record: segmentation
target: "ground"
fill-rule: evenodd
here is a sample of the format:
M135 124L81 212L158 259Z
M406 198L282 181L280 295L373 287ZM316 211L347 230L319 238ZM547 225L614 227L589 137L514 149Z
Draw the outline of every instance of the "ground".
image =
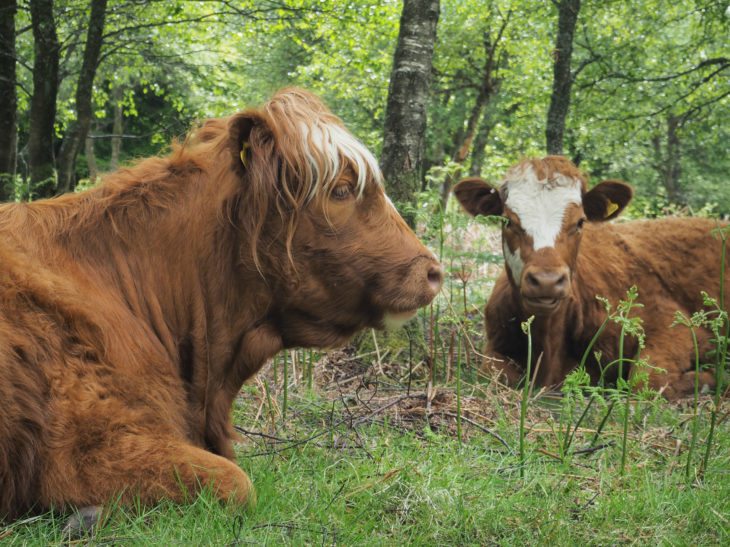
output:
M575 426L589 400L536 393L529 399L525 462L518 453L520 393L464 372L459 384L431 381L423 366L413 367L410 382L407 363L378 362L376 355L355 355L352 349L324 355L310 354L315 365L309 389L309 351L288 354L286 402L281 384L284 373L281 359L242 391L235 410L235 422L242 439L237 448L239 463L251 476L258 490L258 506L250 510L221 505L208 493L184 507L166 503L150 508L109 508L93 536L93 544L333 544L349 545L438 544L726 544L730 539L730 435L727 419L730 407L722 406L707 470L699 474L705 443L697 445L688 480L685 473L693 412L692 400L671 405L659 399L634 403L631 410L625 473L620 472L623 410L616 406L600 432L596 432L608 408L602 400L592 404L565 451L566 423ZM7 545L64 543L65 515L48 513L0 528L0 539ZM703 397L699 439L706 439L710 397Z

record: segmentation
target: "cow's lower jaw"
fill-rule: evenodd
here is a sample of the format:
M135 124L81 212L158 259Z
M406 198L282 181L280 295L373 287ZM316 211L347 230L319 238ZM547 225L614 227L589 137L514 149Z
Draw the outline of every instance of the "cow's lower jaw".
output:
M548 297L528 297L523 295L522 298L523 305L527 313L537 315L544 315L552 313L564 300L564 298Z
M414 309L414 310L403 312L386 312L382 321L384 329L393 330L400 328L414 317L416 316L418 310Z

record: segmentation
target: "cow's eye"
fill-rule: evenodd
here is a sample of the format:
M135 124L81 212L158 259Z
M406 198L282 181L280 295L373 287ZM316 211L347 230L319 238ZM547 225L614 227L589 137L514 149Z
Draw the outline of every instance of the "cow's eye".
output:
M345 200L352 194L352 190L349 184L342 184L337 186L332 190L331 194L331 198L335 200Z
M576 225L576 229L578 230L582 230L583 227L586 219L584 218L580 218Z

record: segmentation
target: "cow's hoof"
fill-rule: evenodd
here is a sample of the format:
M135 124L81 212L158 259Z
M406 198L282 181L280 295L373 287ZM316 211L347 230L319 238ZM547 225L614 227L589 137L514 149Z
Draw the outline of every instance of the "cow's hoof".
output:
M69 540L75 540L83 537L90 536L94 533L102 515L102 506L88 506L76 510L68 519L62 531L63 537Z

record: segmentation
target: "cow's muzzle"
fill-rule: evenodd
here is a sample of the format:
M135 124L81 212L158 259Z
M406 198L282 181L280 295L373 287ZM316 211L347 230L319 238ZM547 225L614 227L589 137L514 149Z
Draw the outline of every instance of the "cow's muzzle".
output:
M529 313L540 314L547 314L556 309L559 305L570 293L570 270L566 268L545 269L527 268L524 273L521 285L521 295L524 306Z

